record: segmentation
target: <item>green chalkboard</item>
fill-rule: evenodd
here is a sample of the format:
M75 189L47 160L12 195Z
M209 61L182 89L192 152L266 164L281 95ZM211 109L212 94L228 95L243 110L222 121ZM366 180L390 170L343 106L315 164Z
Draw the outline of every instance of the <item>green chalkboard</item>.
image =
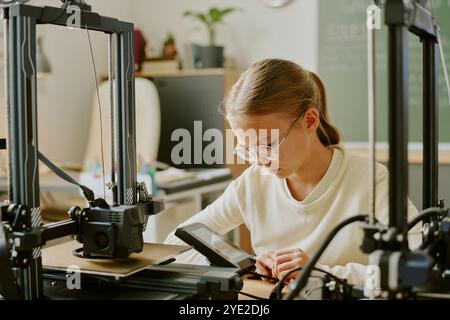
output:
M343 135L344 142L367 142L368 138L367 65L367 8L374 2L369 0L319 0L319 73L327 87L329 102L330 116ZM420 40L415 35L409 35L409 142L422 142L422 52ZM377 73L376 86L377 108L377 141L386 142L388 137L387 114L387 88L387 28L382 17L382 29L376 31L376 55ZM441 36L448 67L450 67L450 0L433 0L429 9L433 12L441 30ZM450 143L450 109L443 71L439 55L439 141L446 143Z

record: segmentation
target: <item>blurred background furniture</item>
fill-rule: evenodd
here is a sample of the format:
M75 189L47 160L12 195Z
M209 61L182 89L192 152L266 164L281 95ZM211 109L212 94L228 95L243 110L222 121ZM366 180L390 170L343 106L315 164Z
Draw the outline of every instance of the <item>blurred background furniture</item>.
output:
M156 174L156 181L152 181L149 177L139 175L140 180L147 180L147 188L153 182L160 181L157 196L166 199L166 211L150 218L144 237L145 242L163 242L169 232L173 231L177 225L203 209L221 195L232 179L228 169L218 170L201 170L188 175L182 173L173 175L169 181L162 171ZM109 86L109 81L104 81L99 86L102 124L100 128L100 116L97 95L92 98L92 104L89 133L84 158L84 164L81 170L68 170L69 174L82 183L93 189L97 197L103 197L103 183L101 163L101 129L103 136L103 151L105 159L109 159L111 148L110 142L111 128ZM155 83L146 78L138 77L135 84L136 92L136 138L138 168L144 163L153 163L157 157L160 143L161 113L161 108L158 90ZM41 168L41 201L43 218L46 222L57 221L67 219L67 210L74 205L82 207L87 205L78 188L62 180L45 168ZM105 161L105 180L110 182L111 163ZM0 192L7 190L7 183L4 176L0 181ZM230 233L230 238L235 241L239 241L240 236L238 232ZM172 109L173 113L164 113L169 123L168 117L172 114L178 117L179 113ZM106 199L111 202L110 191L106 189ZM223 128L223 119L220 123Z

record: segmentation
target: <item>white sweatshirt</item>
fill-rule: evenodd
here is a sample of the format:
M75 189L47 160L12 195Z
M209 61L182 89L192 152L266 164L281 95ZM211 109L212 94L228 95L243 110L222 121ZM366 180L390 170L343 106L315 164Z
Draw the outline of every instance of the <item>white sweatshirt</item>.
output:
M350 155L345 151L334 149L332 160L327 172L312 192L302 201L297 201L290 193L286 181L275 176L262 174L261 169L255 165L249 168L226 189L223 195L205 209L181 225L201 222L222 235L244 223L250 231L252 245L256 254L274 250L297 248L304 250L308 256L312 256L326 237L334 227L347 218L360 214L368 214L369 192L368 178L369 168L367 159ZM321 257L317 266L358 285L363 285L365 274L365 266L368 262L368 256L362 253L359 247L362 241L363 235L360 223L354 223L341 230ZM376 218L383 224L388 224L388 170L377 162L376 173ZM192 250L179 257L176 262L205 264L207 259ZM410 235L410 247L417 247L421 238L416 228ZM168 244L184 244L172 232L166 240ZM409 200L409 220L418 212Z

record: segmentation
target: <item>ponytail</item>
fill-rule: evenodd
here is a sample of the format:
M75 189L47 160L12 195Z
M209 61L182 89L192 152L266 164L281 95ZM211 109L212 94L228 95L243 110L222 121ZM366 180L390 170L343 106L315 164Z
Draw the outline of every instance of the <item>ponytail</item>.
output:
M333 147L339 145L340 141L340 134L338 130L331 122L328 112L327 99L325 87L322 81L318 75L313 72L309 72L316 86L317 90L317 105L316 107L319 113L320 118L319 125L317 133L320 140L324 146L329 147Z

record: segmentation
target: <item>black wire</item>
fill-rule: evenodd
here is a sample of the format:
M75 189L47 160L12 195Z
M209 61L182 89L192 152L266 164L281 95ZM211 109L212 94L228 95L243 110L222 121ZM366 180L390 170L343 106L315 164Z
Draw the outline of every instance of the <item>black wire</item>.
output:
M278 281L276 285L271 292L269 298L272 299L276 299L281 300L281 292L285 285L285 281L287 277L291 274L295 272L300 271L304 268L302 267L298 267L298 268L291 270L280 280Z
M110 260L114 258L107 256L97 256L86 254L86 256L83 252L83 248L81 247L82 248L74 249L72 252L72 254L76 257L83 259L90 260Z
M247 269L245 269L245 273L246 272L248 273L259 277L268 279L274 281L278 281L278 279L274 277L267 275L261 274L251 270Z
M234 290L232 291L249 297L252 298L259 300L269 300L269 299L261 297L254 295L244 292L236 290Z
M90 49L91 56L93 67L94 72L97 97L98 101L98 105L100 121L100 131L101 149L102 167L103 187L104 195L104 199L106 199L106 191L105 170L104 154L103 135L103 130L102 111L100 98L98 82L98 78L94 55L89 31L89 30L86 24L85 26L86 30Z
M352 217L345 220L335 227L323 242L314 256L310 260L304 268L303 272L300 274L300 278L298 278L298 282L296 279L296 284L293 290L290 291L286 299L286 300L290 300L294 299L303 288L306 284L309 277L315 266L325 250L340 230L351 223L365 221L369 217L366 215L358 215L353 217Z
M338 277L329 272L324 270L320 268L316 268L316 266L313 270L324 273L326 275L334 280L335 280L342 283L346 283L346 280Z
M302 267L298 267L298 268L291 270L285 275L283 277L281 280L279 280L274 288L271 292L270 297L270 299L277 299L281 300L282 296L281 297L281 292L285 285L285 281L289 275L295 272L300 271L304 268ZM334 280L345 285L347 285L346 280L338 277L332 274L331 273L320 268L315 267L314 270L323 273Z
M411 221L407 224L406 228L403 231L403 236L406 237L408 232L409 231L418 223L429 217L436 217L440 218L448 214L448 210L447 210L440 208L428 208L423 211Z
M61 9L62 11L58 17L52 20L44 22L47 24L51 24L59 20L66 12L69 2L70 1L66 1ZM41 15L38 20L38 21L42 20L42 19L45 14L45 9L46 8L42 9Z

